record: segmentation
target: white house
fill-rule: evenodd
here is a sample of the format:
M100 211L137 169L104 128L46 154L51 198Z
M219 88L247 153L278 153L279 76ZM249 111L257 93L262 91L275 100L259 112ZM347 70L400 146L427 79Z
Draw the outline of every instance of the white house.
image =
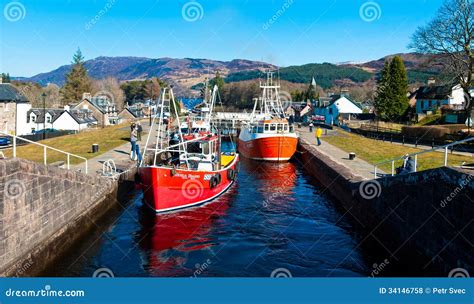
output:
M314 111L314 115L323 116L326 124L333 125L339 125L341 121L350 120L352 114L362 114L363 112L362 107L358 103L354 101L348 96L344 94L338 94L330 96L329 98L320 98L316 103Z
M452 108L461 107L463 106L465 101L464 92L460 85L447 85L441 86L430 85L426 86L420 87L417 91L415 99L416 99L416 114L427 114L427 112L434 112L443 106L447 106Z
M97 125L97 120L93 115L92 111L87 109L75 109L71 110L69 106L65 106L64 109L46 109L36 108L30 109L27 113L27 120L29 133L45 129L47 129L81 131L92 126Z
M88 109L70 109L67 105L60 115L56 117L53 123L54 129L61 130L69 130L78 131L78 132L83 130L97 125L98 123L97 119L93 116L92 111Z

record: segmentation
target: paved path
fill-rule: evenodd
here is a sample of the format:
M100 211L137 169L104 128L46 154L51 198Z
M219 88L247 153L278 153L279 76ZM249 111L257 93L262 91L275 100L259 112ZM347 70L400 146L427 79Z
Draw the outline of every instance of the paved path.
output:
M129 169L136 165L136 161L132 161L130 158L131 145L129 142L124 144L95 157L88 159L88 173L93 174L95 173L102 174L103 167L103 163L111 159L115 162L117 169L124 171ZM140 150L143 155L143 149L146 142L148 132L150 128L148 120L141 122L143 129L142 140L138 143L140 146ZM80 163L82 164L75 165L74 168L84 170L84 163ZM124 128L128 128L130 125L123 124Z
M374 179L374 166L363 160L357 157L353 160L349 160L349 153L338 148L324 141L324 134L322 138L323 140L321 146L317 146L315 137L314 136L314 132L310 133L307 128L302 128L296 130L299 134L300 138L311 144L317 150L321 153L326 155L327 157L351 170L356 175L360 176L365 179ZM377 173L385 173L379 169L378 169Z

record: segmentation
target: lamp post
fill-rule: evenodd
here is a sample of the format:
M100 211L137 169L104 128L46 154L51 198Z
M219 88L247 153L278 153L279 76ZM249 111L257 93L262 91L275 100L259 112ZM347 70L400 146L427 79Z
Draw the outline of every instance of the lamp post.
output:
M43 106L43 141L46 137L46 105L45 103L47 94L44 91L41 96L42 96Z

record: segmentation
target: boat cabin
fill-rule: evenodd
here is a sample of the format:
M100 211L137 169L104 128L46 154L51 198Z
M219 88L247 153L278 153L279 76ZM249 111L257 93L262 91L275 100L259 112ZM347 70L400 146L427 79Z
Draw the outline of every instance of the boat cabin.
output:
M211 171L220 169L219 146L219 142L216 136L211 136L200 140L189 142L185 144L186 153L181 153L179 157L180 162L180 166L187 166L189 169L201 171Z
M267 134L287 133L291 133L295 132L293 126L289 124L287 120L268 120L266 121L262 121L257 124L252 126L250 132L256 134L256 133Z

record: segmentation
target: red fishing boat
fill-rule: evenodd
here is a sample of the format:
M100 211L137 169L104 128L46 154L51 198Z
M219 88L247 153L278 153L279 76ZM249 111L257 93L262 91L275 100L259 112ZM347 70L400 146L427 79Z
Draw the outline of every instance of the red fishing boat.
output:
M293 156L296 151L298 137L285 115L280 98L279 85L273 83L273 73L268 73L266 84L260 86L262 90L262 98L255 101L250 123L241 130L238 143L239 151L244 157L256 160L279 162L287 161Z
M221 152L221 136L211 130L201 130L197 133L183 134L176 107L170 106L175 103L172 89L164 88L160 100L160 111L157 126L152 125L151 130L157 131L155 147L150 147L152 132L149 133L143 159L145 160L147 152L153 152L153 165L141 164L138 171L143 190L146 203L157 212L167 212L189 207L197 206L213 200L222 194L232 186L237 176L238 154L234 152ZM175 111L173 120L165 114L173 107ZM207 125L211 126L211 113L206 117ZM217 85L212 96L216 96Z

